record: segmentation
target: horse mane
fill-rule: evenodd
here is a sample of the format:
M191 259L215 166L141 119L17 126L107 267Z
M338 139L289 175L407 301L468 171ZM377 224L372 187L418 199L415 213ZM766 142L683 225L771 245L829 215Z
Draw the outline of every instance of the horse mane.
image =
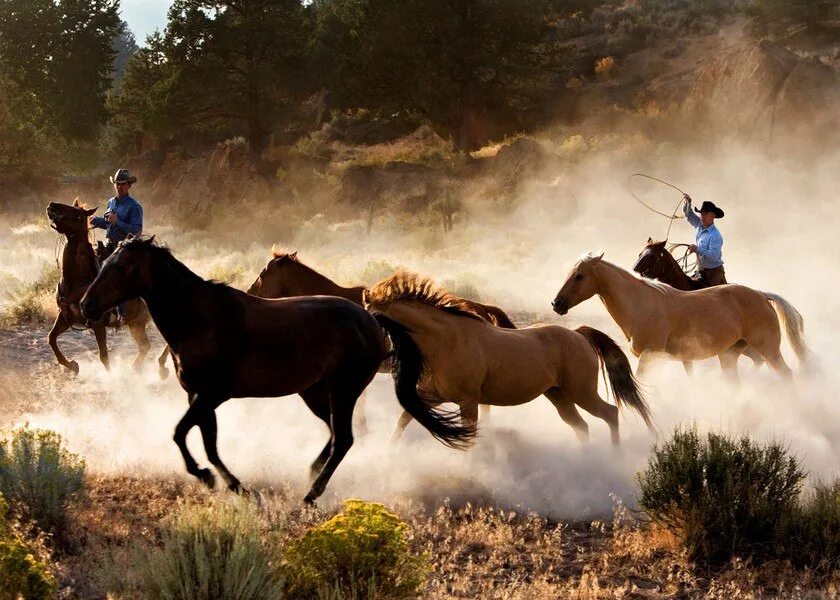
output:
M475 319L490 324L483 317L470 308L464 300L451 294L438 286L430 279L417 274L404 271L399 271L374 285L367 293L365 301L366 305L388 305L399 300L413 300L421 303L450 313Z
M190 279L199 280L209 285L222 288L233 289L227 284L213 280L206 280L192 270L175 257L171 250L166 246L158 242L154 236L140 236L126 239L120 242L114 252L121 249L147 249L155 255L167 259L167 267L180 279Z

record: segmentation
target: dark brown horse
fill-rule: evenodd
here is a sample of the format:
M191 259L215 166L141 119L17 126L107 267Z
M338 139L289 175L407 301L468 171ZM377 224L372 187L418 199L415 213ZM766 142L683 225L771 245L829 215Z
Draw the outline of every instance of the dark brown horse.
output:
M68 361L58 347L57 338L73 325L90 327L95 335L102 364L109 369L109 357L106 342L106 324L103 318L91 321L83 317L79 307L81 298L98 273L99 267L95 252L88 238L88 218L97 208L87 209L79 203L77 199L72 206L54 202L49 203L46 211L52 227L58 232L66 236L67 242L62 253L61 276L56 292L56 297L59 313L49 334L49 343L59 363L78 375L79 367L76 361ZM141 365L151 347L145 328L150 319L149 312L141 299L126 303L126 312L124 321L137 345L138 354L134 362L135 369Z
M217 425L215 409L230 398L287 396L298 392L312 412L330 427L330 439L311 467L317 476L304 501L312 502L322 494L333 472L353 444L352 415L358 397L373 378L386 353L384 335L375 318L355 303L337 297L308 297L271 300L254 297L224 284L206 281L192 272L167 250L154 244L153 239L124 241L109 258L81 301L82 312L89 318L100 318L106 309L138 296L144 299L155 322L170 347L180 383L188 395L190 406L176 427L174 439L183 456L187 471L212 488L215 480L210 469L200 469L186 446L186 435L195 425L200 428L207 457L233 492L244 492L239 480L224 466L217 452ZM474 432L456 424L450 415L438 413L408 394L397 392L400 403L434 435L449 445L463 444Z
M649 237L647 242L633 267L633 271L647 278L654 279L683 291L691 291L710 287L705 281L693 278L686 274L678 262L667 248L665 241L655 241ZM740 342L733 347L733 351L739 352L753 361L755 367L760 367L765 362L762 356L744 342ZM691 374L693 370L692 362L688 361L683 363L687 373Z
M346 298L363 307L363 295L367 290L363 286L343 287L298 260L297 253L284 253L272 248L273 257L268 263L248 290L249 294L267 298L277 298L310 295L328 295ZM501 328L516 329L514 324L503 310L495 306L451 296L458 306ZM405 410L399 418L391 440L397 442L412 419L411 414ZM490 406L481 404L481 417L486 418L489 414ZM382 372L390 372L387 361L383 365Z

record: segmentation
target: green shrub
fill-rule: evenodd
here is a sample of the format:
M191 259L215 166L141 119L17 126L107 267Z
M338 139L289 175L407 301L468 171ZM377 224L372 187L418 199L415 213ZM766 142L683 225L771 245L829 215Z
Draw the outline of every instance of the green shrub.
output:
M56 586L54 579L47 570L46 565L36 559L26 544L11 531L6 522L7 506L1 493L0 495L0 600L16 600L21 597L27 600L36 600L52 598L55 592Z
M162 546L150 552L142 553L138 550L137 561L143 598L166 600L224 600L232 598L239 600L276 600L282 597L282 578L269 550L265 544L262 524L252 506L239 503L235 505L222 505L206 507L188 506L181 509L163 535Z
M11 300L3 309L2 314L0 314L0 324L6 327L13 327L28 324L41 324L47 322L47 315L40 298L38 294L31 291L25 291L11 294Z
M817 484L814 489L801 503L798 509L780 527L777 550L781 556L788 559L795 565L829 573L837 569L840 564L840 480L836 480L832 485Z
M785 448L777 443L758 444L745 437L736 439L723 434L711 433L702 438L695 429L682 430L678 429L668 442L654 448L645 470L638 475L640 508L652 519L678 531L691 559L710 565L725 563L733 557L761 559L774 556L778 551L777 539L782 525L793 521L799 507L799 496L804 475L796 459L790 456Z
M34 520L42 530L60 533L65 525L66 507L71 497L83 488L85 468L84 461L64 448L61 436L51 431L30 428L26 426L7 433L0 440L0 491L20 512L23 517Z
M359 500L347 500L344 504L344 511L323 524L310 530L288 548L284 570L287 578L287 593L294 598L385 598L391 600L417 597L425 581L427 570L427 557L412 555L406 537L407 526L381 504L364 502Z
M38 294L47 293L54 294L61 275L60 269L55 263L44 262L38 279L28 286L28 290Z

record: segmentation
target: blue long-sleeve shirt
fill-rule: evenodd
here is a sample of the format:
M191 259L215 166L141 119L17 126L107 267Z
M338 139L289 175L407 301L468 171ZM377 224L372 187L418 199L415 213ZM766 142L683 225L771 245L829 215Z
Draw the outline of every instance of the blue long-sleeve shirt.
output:
M696 252L698 259L698 265L700 269L709 269L719 267L723 265L722 254L723 238L720 232L713 223L708 227L703 227L701 219L687 201L683 207L684 213L689 223L694 227L696 232L695 237Z
M118 219L112 224L103 217L95 217L91 222L94 227L106 229L106 236L107 240L121 241L126 238L129 234L138 235L143 231L143 210L140 204L129 195L122 198L115 197L108 200L107 210L116 214Z

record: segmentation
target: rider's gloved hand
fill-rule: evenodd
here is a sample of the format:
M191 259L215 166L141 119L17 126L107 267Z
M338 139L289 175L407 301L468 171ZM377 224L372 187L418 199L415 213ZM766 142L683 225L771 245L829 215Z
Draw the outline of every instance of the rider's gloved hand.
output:
M684 193L683 196L684 201L688 204L691 205L692 200L690 196L686 193Z

